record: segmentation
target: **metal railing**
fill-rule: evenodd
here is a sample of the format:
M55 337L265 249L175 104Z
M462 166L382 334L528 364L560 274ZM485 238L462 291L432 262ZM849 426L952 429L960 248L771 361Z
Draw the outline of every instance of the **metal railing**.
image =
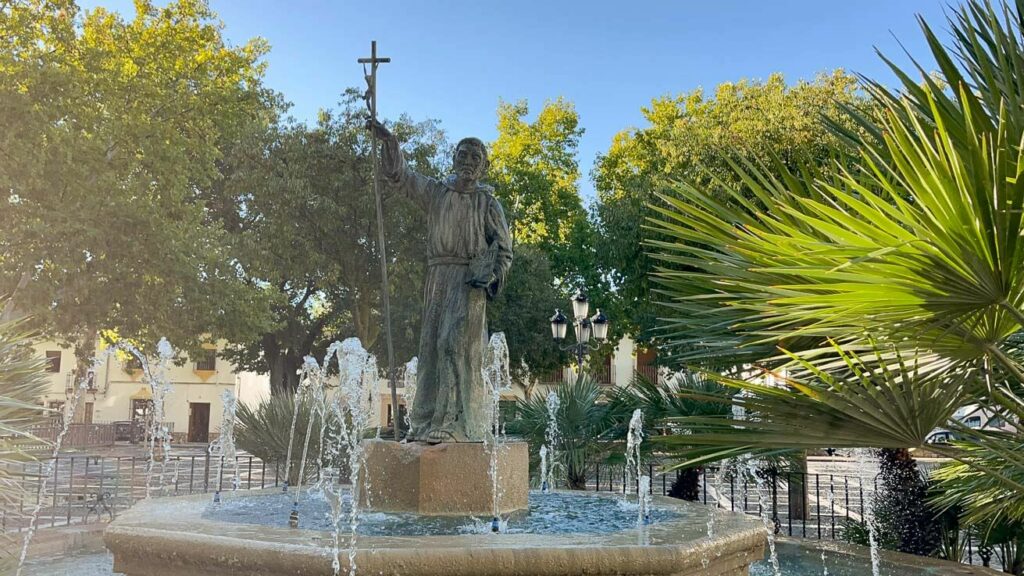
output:
M0 506L0 532L19 532L28 528L31 514L38 504L40 509L37 525L42 528L85 524L111 520L120 512L147 496L170 496L231 490L234 467L207 454L172 456L162 462L155 462L150 473L148 459L143 457L60 456L54 460L45 460L20 465L6 470L21 486L21 499ZM283 478L283 469L250 455L238 457L240 490L260 489L279 485Z
M721 473L718 467L700 469L696 479L696 501L703 504L764 517L777 535L818 540L842 540L845 523L863 521L865 508L876 488L877 478L869 480L856 476L794 472L782 472L772 469L757 471L760 481L756 482L746 474ZM627 477L625 466L594 464L588 473L587 490L621 492L628 481L633 494L638 490L638 479ZM990 549L979 548L977 537L971 530L962 530L960 536L965 548L963 563L973 565L996 566ZM647 473L651 478L650 493L671 496L672 485L684 473L679 470L663 473L653 464L648 464Z

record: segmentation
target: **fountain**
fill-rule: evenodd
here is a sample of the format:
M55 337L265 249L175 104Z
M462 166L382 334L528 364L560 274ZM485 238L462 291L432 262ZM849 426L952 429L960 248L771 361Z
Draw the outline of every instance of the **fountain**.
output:
M529 499L525 442L503 441L495 400L507 383L507 359L503 339L491 339L483 374L491 392L491 439L482 444L463 443L434 445L363 439L377 381L376 364L354 338L331 346L323 363L308 359L296 401L310 401L313 413L330 410L338 421L337 433L328 430L317 457L322 462L346 461L350 480L345 484L329 469L316 484L303 491L304 470L288 494L275 489L222 493L219 504L202 495L147 500L121 515L106 529L105 540L115 559L114 569L130 576L176 576L198 573L214 576L268 575L445 574L709 574L739 576L764 555L764 530L745 515L713 510L716 537L707 539L703 529L709 512L701 505L650 495L650 480L638 463L640 419L630 444L638 499L624 510L620 498L610 494L552 491ZM225 456L230 452L230 438L222 436ZM490 524L476 520L480 515L491 518ZM336 359L336 374L326 368ZM292 448L307 452L309 435L306 444Z
M487 340L487 303L501 292L512 263L512 241L503 210L492 189L479 181L487 165L487 150L481 139L467 138L457 144L453 160L457 174L444 181L414 172L403 158L400 143L375 117L374 81L377 60L372 57L367 101L371 106L368 128L375 138L385 140L379 171L399 193L413 199L428 213L424 260L428 266L415 377L416 391L405 442L363 438L380 384L375 361L354 338L330 345L323 363L307 360L294 411L306 400L321 418L320 481L303 492L310 434L306 434L294 493L271 490L224 494L217 505L204 496L145 501L121 515L107 529L103 538L114 559L114 570L130 576L228 576L421 575L640 574L739 576L764 555L764 530L744 515L717 511L715 539L705 539L703 528L708 513L698 504L650 496L650 479L643 476L639 461L640 421L631 427L630 444L639 491L636 507L613 494L555 491L529 497L529 450L526 442L503 439L497 404L509 381L507 348L501 335ZM552 425L547 432L548 476L557 465L558 433ZM290 479L296 426L294 419L289 434L286 474ZM349 482L343 484L340 463L344 462ZM548 411L557 416L557 394ZM705 556L715 558L707 567L700 561ZM337 376L333 375L332 359L337 359Z
M45 473L41 474L40 493L45 493L48 482L54 475L54 468L78 406L84 393L95 382L96 370L106 359L119 353L125 353L137 360L142 368L144 382L149 386L153 401L153 410L148 425L147 433L149 440L146 473L146 500L151 497L153 482L153 472L157 461L161 462L160 480L162 480L169 454L171 438L168 428L163 424L164 397L172 389L166 374L167 364L176 354L166 338L161 338L157 345L158 359L155 371L150 365L149 359L136 347L125 341L118 342L92 358L83 378L76 383L73 395L63 418L63 424L52 446ZM23 539L15 576L21 576L30 545L37 529L39 516L44 502L40 498L29 515L29 527ZM172 483L177 481L177 465L175 465Z

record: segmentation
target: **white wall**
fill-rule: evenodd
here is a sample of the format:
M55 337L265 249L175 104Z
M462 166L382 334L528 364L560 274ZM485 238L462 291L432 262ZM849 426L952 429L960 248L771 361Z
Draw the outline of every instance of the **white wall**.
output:
M209 432L215 435L221 426L223 407L222 395L225 390L235 390L238 379L233 365L219 357L216 362L216 369L212 371L197 371L193 360L186 358L181 366L172 364L168 369L167 376L173 387L165 400L165 421L173 423L176 442L189 430L189 403L210 403ZM79 404L75 409L75 421L82 421L85 416L85 403L93 403L93 422L110 422L130 420L132 398L149 398L149 387L142 382L141 372L126 370L119 359L109 356L96 370L95 389L82 393ZM52 401L67 402L72 395L68 393L68 386L75 388L75 372L76 362L72 349L61 347L53 342L39 342L33 347L41 358L47 351L60 350L62 354L60 372L48 373L50 387L43 400L45 406Z

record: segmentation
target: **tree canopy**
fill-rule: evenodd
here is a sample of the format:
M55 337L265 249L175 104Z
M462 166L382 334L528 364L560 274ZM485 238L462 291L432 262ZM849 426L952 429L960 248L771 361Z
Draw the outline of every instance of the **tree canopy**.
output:
M208 193L219 179L225 144L274 117L280 98L263 86L265 43L259 39L234 47L222 37L220 24L203 0L180 0L159 8L147 1L136 2L137 14L130 21L102 7L82 14L71 0L31 0L7 5L0 13L0 36L9 42L0 53L0 183L6 197L0 204L0 291L13 297L12 309L32 315L48 334L82 344L87 354L99 330L109 327L149 342L165 335L180 347L196 346L205 335L238 339L253 335L267 319L261 295L239 277L222 228L208 210Z
M655 267L643 243L651 235L644 229L650 203L657 203L656 192L678 181L687 181L716 197L722 197L726 189L745 186L730 165L737 153L750 162L779 161L792 167L830 162L841 139L830 131L821 120L825 117L838 117L842 107L859 104L856 79L839 69L811 80L788 85L781 74L773 74L765 81L744 80L720 84L710 97L700 89L678 95L656 98L642 111L649 126L625 130L616 135L608 151L599 157L592 174L598 194L595 216L599 235L596 240L601 269L607 274L620 301L618 308L631 333L643 340L650 338L658 311L649 299L651 288L649 278Z
M369 143L361 101L354 90L347 91L337 111L322 110L315 126L285 122L237 149L229 162L231 177L227 179L224 195L235 203L225 207L234 224L231 228L234 249L246 279L271 300L274 324L257 337L233 347L230 358L246 369L270 373L273 390L294 389L304 355L322 352L331 341L356 335L367 349L381 355L384 321L380 305L381 285ZM422 249L426 231L426 217L410 202L383 185L385 225L391 289L392 321L398 360L416 355L425 258ZM431 121L416 123L402 117L390 127L404 143L407 159L420 172L437 177L449 147L442 132Z

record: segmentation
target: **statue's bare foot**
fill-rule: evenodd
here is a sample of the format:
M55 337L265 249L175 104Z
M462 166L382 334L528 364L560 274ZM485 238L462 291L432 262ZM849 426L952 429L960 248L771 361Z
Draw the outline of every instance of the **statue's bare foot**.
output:
M430 444L437 444L447 442L456 442L457 440L454 435L454 434L446 430L440 429L436 429L429 432L426 438L426 442Z

